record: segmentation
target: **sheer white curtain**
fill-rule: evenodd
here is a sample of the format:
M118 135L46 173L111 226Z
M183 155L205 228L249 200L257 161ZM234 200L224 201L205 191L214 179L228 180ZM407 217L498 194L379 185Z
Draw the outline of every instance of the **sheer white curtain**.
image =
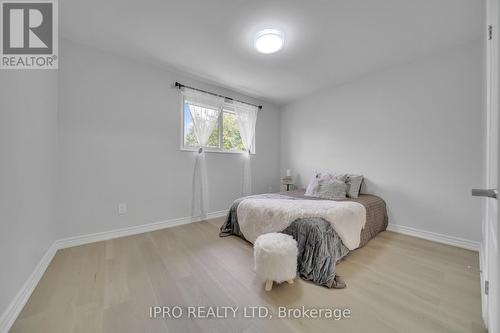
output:
M240 131L241 138L247 152L247 154L244 165L243 180L243 194L248 195L252 194L252 183L251 160L251 153L254 147L253 147L255 135L255 129L258 111L258 107L247 104L234 101L233 105Z
M201 92L184 87L182 90L184 97L184 101L188 106L192 117L194 132L200 146L196 158L193 177L192 198L192 216L195 217L205 218L207 215L209 197L205 155L204 149L207 145L209 139L215 127L218 123L218 119L224 103L224 98Z

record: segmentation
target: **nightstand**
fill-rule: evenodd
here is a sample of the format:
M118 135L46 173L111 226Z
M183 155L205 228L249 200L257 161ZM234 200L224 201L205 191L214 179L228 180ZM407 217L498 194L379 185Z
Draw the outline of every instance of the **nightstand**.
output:
M290 177L286 177L282 179L282 184L286 186L286 191L290 191L290 188L294 186L294 183L292 178Z

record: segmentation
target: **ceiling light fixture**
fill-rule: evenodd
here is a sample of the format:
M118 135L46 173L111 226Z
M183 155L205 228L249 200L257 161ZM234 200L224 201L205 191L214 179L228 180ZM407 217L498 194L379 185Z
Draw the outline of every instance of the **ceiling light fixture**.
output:
M257 51L261 53L268 54L274 53L278 51L282 48L284 43L284 39L283 32L275 29L266 29L259 32L256 37L254 45Z

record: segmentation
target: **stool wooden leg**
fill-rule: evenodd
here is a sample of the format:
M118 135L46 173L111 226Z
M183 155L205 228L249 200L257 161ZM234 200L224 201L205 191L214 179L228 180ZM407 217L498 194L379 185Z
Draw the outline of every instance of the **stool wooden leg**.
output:
M273 282L272 280L266 280L265 289L265 291L270 291L272 290Z
M293 284L294 282L294 280L292 279L290 279L286 281L290 284Z

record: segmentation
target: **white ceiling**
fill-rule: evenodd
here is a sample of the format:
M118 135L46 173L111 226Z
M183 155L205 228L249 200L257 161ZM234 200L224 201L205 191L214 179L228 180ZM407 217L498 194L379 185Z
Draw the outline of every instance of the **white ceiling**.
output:
M476 39L481 35L484 6L484 0L250 0L65 0L60 2L62 37L148 62L168 66L246 94L281 104L290 102L324 87L337 84L392 65L408 61ZM278 28L284 31L286 40L284 50L272 55L258 54L253 48L254 36L259 30L270 27Z

